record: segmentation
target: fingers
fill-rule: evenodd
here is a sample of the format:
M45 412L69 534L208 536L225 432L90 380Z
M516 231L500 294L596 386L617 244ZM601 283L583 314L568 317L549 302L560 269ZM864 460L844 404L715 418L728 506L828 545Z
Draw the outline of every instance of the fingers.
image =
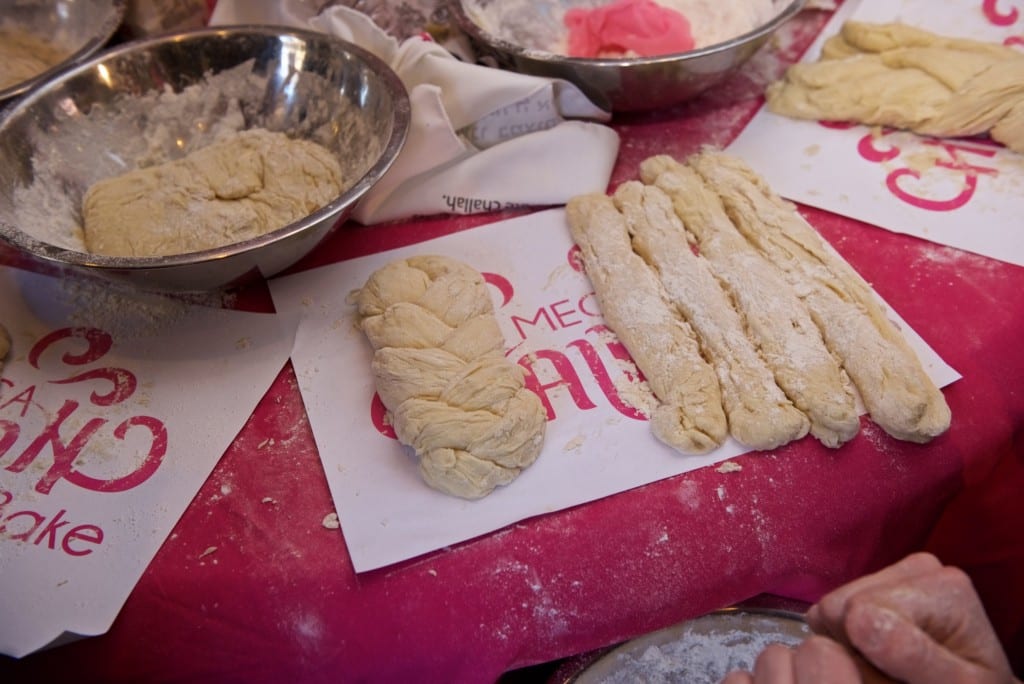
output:
M772 644L765 648L756 660L754 668L754 683L759 684L794 684L796 680L794 651L782 644Z
M853 646L882 670L899 679L911 682L934 682L984 681L984 677L1010 672L1009 663L970 579L958 568L944 567L917 580L914 587L903 587L899 590L850 598L845 621L845 630Z
M753 673L733 672L722 680L722 684L861 684L862 680L856 665L848 652L836 642L821 636L813 635L793 649L775 643L765 648L755 662Z
M847 620L847 630L854 647L879 668L900 681L913 682L958 682L979 681L977 668L970 662L943 647L909 618L891 608L871 603L862 602L852 605Z
M850 597L875 587L892 584L909 582L920 576L941 568L942 564L935 556L925 553L915 553L876 573L864 576L838 588L824 597L807 611L806 620L813 631L828 636L845 645L850 645L843 626L847 603Z
M796 684L861 684L861 679L856 664L845 649L833 640L817 635L812 635L795 649L793 663Z
M808 612L807 620L815 631L829 636L856 652L887 675L906 682L979 682L1009 672L1008 661L969 577L957 568L943 566L935 557L928 554L915 554L890 567L844 586L826 596Z

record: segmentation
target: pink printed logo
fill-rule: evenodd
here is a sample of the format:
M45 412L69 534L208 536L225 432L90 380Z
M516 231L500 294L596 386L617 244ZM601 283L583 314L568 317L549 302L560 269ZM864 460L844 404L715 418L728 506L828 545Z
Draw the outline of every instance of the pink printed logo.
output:
M998 169L979 163L985 159L992 159L996 154L996 146L979 141L940 140L923 138L921 142L936 153L932 166L947 172L957 181L954 185L960 189L955 195L944 197L925 196L916 182L921 180L922 173L909 165L910 161L903 157L903 151L892 142L891 135L898 132L887 128L879 135L870 133L858 139L857 152L866 161L880 164L889 163L888 168L902 160L906 165L890 169L885 178L885 184L890 193L903 202L924 210L940 212L954 211L967 205L973 198L978 188L980 178L984 176L994 177L998 175ZM851 128L854 124L822 123L825 127L838 129Z
M990 24L999 27L1009 27L1015 25L1021 18L1021 12L1012 0L983 0L981 8L983 14ZM1015 45L1024 46L1024 36L1009 36L1002 42L1006 45L1011 46Z
M83 420L78 400L65 399L59 407L41 406L36 399L37 385L19 389L6 380L4 389L17 390L9 399L0 398L0 409L16 419L0 419L0 461L9 454L21 435L22 423L17 420L35 409L48 416L47 424L4 469L12 473L25 472L47 449L52 453L53 463L41 475L34 487L37 492L47 495L56 483L62 479L82 488L99 492L122 492L136 487L153 475L159 467L167 450L168 436L163 422L151 416L130 416L113 425L107 418L93 417ZM36 342L28 355L28 362L39 370L46 356L57 354L59 363L72 369L95 363L110 351L114 342L108 333L92 328L63 328L52 332ZM149 439L148 452L140 464L130 473L106 479L91 476L75 463L89 445L107 434L123 444L130 434L142 431ZM64 378L47 381L53 385L69 385L84 382L99 382L103 389L90 392L89 404L105 408L121 404L131 397L137 389L137 380L134 374L124 368L100 367L71 374ZM84 341L86 347L78 352L60 350L79 348Z

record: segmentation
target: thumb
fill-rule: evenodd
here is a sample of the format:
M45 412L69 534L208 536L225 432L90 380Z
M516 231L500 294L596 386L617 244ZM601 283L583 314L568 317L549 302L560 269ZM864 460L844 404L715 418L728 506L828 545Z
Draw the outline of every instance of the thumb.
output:
M851 643L865 658L890 677L911 684L931 684L937 681L952 684L958 682L976 682L983 672L981 668L951 652L912 622L899 613L887 607L869 602L862 602L851 606L846 618L846 631Z

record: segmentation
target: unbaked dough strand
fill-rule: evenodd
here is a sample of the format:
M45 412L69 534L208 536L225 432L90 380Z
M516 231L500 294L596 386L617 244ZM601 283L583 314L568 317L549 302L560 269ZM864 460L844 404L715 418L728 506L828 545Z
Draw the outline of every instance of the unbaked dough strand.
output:
M713 450L724 441L728 430L719 387L713 370L702 357L694 334L669 301L655 274L632 250L625 220L607 195L597 193L574 198L567 204L567 220L574 240L579 247L586 272L592 284L605 321L622 342L645 377L659 403L651 418L652 431L659 440L684 453L700 454Z
M445 257L428 255L392 262L373 273L356 297L359 323L375 351L371 366L379 397L390 413L398 441L412 447L418 456L420 474L429 485L445 493L469 499L481 498L498 486L508 484L537 459L543 445L547 414L538 397L525 387L524 369L504 357L504 342L483 277L469 266Z
M747 335L741 318L705 260L691 251L682 223L672 208L671 199L659 188L632 181L623 184L615 191L615 204L625 216L634 251L655 269L670 298L695 331L703 352L715 370L719 380L730 433L739 442L754 449L772 449L807 435L810 425L809 420L784 394Z
M707 150L690 158L689 163L721 197L732 222L752 244L781 269L799 297L804 301L828 346L838 358L856 386L872 419L892 436L904 440L925 443L948 429L952 417L943 395L924 370L915 352L888 317L882 304L866 281L801 218L793 206L780 198L742 161L720 152Z
M821 334L806 309L777 268L753 248L731 223L719 198L694 171L668 156L662 155L646 159L640 166L640 176L645 183L656 185L670 196L676 213L743 316L747 331L778 384L797 408L804 412L811 421L810 433L827 446L835 448L853 438L860 426L855 400L845 373L826 347Z

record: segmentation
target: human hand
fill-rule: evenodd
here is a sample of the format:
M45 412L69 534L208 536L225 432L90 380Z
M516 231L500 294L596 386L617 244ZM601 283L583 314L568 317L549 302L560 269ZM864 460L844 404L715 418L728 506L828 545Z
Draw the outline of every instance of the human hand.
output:
M944 566L931 554L918 553L884 569L836 589L809 610L805 619L818 636L812 637L795 649L772 647L760 655L752 674L731 674L722 684L778 684L794 682L833 682L837 684L892 681L880 673L909 684L969 682L973 684L1019 684L968 576L956 567Z
M865 661L831 639L820 635L812 635L797 646L792 648L779 644L770 645L758 656L752 673L738 671L729 673L720 684L885 684L894 682L873 668Z

